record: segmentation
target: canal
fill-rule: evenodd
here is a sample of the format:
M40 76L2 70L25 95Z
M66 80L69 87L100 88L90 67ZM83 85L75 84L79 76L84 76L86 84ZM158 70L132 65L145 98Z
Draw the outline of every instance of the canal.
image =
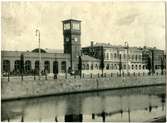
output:
M146 121L150 121L154 119L154 118L158 118L166 115L166 109L165 105L166 99L166 93L165 95L166 87L162 85L160 86L154 86L135 88L124 89L114 90L103 91L84 93L74 94L70 94L55 96L42 97L29 99L25 99L6 101L2 101L1 106L1 121L35 121L39 122L46 121L57 121L62 122L66 121L71 122L69 121L92 122L98 122L96 121L102 122L106 121L113 122L117 121L119 122Z

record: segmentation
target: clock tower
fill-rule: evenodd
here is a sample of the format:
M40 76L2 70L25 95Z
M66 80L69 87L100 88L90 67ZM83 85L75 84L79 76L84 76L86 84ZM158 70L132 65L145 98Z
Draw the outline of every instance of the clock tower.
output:
M80 54L81 56L81 50L80 52L81 48L81 21L79 20L70 19L68 20L64 20L63 23L63 27L64 43L64 53L66 54L70 54L70 60L71 66L71 70L76 71L78 70L78 63L79 59L78 61Z

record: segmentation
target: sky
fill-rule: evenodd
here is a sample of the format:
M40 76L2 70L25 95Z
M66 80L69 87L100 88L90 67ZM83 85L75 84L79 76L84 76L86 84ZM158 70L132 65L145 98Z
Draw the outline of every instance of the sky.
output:
M90 41L93 41L97 43L109 43L113 45L124 45L124 41L128 42L129 46L134 46L141 47L145 46L156 47L161 49L165 49L165 7L163 2L98 2L85 2L81 1L77 2L57 2L53 1L49 2L44 1L42 2L29 2L2 2L1 7L1 40L2 38L1 47L2 50L28 50L30 51L38 47L38 41L34 31L39 28L41 35L41 48L59 49L63 49L63 37L62 20L71 19L69 18L81 20L81 45L82 47L90 45Z

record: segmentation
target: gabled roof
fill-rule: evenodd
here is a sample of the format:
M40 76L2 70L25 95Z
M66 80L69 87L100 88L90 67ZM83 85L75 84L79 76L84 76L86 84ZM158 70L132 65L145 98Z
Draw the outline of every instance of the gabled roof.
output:
M72 21L81 22L81 20L75 19L69 19L61 21L63 22L67 22Z

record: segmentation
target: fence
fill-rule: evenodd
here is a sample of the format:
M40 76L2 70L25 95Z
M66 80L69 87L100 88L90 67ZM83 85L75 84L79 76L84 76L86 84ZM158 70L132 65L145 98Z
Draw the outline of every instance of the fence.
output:
M51 75L47 74L40 76L35 74L33 75L23 75L13 76L9 74L5 75L7 76L2 76L2 81L12 81L23 80L21 81L26 80L47 80L64 79L82 79L99 78L103 78L120 77L133 77L137 76L135 77L150 76L154 76L165 75L166 73L167 72L162 73L158 73L158 72L153 74L149 73L141 72L143 73L139 72L129 73L128 74L123 72L121 74L117 72L118 73L102 73L104 74L97 73L95 74L91 73L85 74L87 73L82 73L81 77L80 75L61 74L57 74Z

